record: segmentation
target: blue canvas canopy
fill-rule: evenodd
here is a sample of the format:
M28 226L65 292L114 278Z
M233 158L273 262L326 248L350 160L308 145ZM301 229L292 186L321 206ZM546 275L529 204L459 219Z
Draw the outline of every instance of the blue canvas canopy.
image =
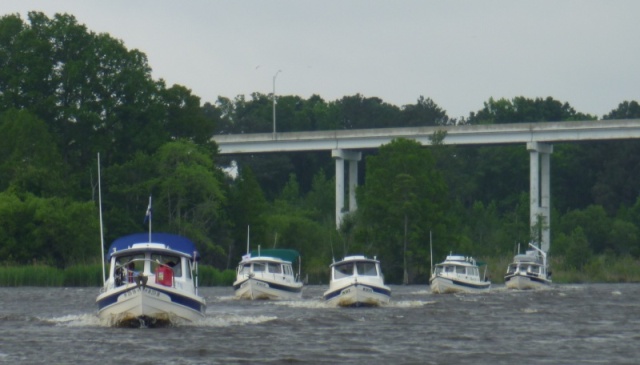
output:
M167 233L159 233L153 232L151 235L151 242L149 239L149 233L137 233L121 237L112 242L107 253L107 260L109 260L114 250L118 251L130 248L133 244L146 243L154 243L165 244L171 249L192 256L196 250L195 244L189 239L179 235Z

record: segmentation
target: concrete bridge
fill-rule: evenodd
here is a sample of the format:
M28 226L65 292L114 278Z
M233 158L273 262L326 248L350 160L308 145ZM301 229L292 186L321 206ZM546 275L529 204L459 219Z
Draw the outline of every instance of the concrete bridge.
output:
M578 141L634 139L640 138L640 119L625 120L580 121L572 122L551 122L450 126L349 130L229 135L217 135L212 138L218 145L221 154L244 154L274 152L285 152L323 150L330 151L336 162L336 225L340 224L345 206L345 160L349 165L348 180L349 212L356 210L355 189L358 183L357 164L361 157L361 149L375 149L397 138L413 139L426 146L431 145L431 139L436 132L447 132L442 144L450 145L524 144L530 153L530 223L533 228L540 218L544 223L541 236L541 245L543 250L548 251L550 243L550 156L553 151L553 143Z

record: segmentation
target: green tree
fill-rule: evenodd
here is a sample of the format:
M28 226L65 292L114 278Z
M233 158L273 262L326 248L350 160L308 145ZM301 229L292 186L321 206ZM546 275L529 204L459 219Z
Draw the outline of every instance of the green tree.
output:
M358 193L358 232L359 247L367 250L369 254L378 254L383 260L388 277L392 280L400 281L404 276L404 259L406 251L408 278L410 282L420 266L427 261L428 253L429 231L433 230L437 237L448 239L444 229L446 213L446 187L440 173L434 169L435 163L429 150L422 147L419 143L412 140L397 139L381 147L378 155L367 157L367 172L364 186L360 187ZM404 250L405 241L408 249Z
M63 179L68 169L62 160L54 140L43 122L25 110L18 111L14 109L0 115L0 191L7 189L11 186L12 190L22 192L29 192L41 197L66 196L66 190Z

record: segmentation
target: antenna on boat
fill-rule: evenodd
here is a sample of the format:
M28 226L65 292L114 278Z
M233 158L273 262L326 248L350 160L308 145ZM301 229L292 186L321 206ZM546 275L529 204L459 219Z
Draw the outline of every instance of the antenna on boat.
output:
M148 219L149 227L149 243L153 242L152 241L152 195L150 195L149 198L149 202L148 207L145 218L145 224Z
M278 236L278 232L276 230L275 234L273 248L276 248L277 240Z
M432 241L432 232L430 229L430 275L434 274L433 273L433 258Z
M100 153L98 153L97 156L98 180L99 204L99 216L100 224L101 252L102 274L103 281L103 285L106 283L105 268L104 244L103 223L102 211L101 188L101 176L100 157Z
M247 229L247 254L251 253L250 252L250 227L248 224Z
M330 233L330 245L332 256L332 262L335 263L335 257L333 249L332 240L332 234L330 231L329 235Z

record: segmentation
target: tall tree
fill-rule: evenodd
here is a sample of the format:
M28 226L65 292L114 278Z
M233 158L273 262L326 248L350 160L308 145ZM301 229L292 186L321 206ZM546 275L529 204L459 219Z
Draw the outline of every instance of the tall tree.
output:
M378 254L383 260L390 280L402 281L404 274L404 267L407 266L408 282L416 274L418 266L427 261L428 253L429 231L433 230L440 237L447 236L444 230L447 189L440 173L434 168L435 163L429 150L423 147L416 141L404 139L395 139L390 143L381 147L377 156L368 156L365 185L358 189L358 239L363 250L367 248L368 254Z

